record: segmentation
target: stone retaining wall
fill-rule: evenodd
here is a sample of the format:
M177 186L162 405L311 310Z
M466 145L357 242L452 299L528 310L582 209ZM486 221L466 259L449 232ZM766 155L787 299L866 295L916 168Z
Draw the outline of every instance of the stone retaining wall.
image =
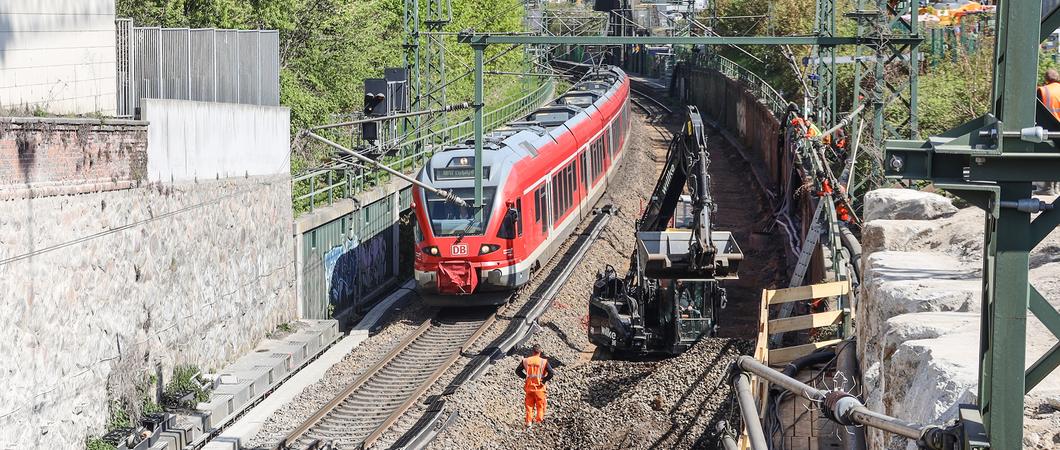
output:
M0 376L0 448L78 448L88 433L99 433L107 418L108 378L138 369L146 370L160 363L168 370L175 364L194 364L204 369L216 368L250 350L267 332L295 317L293 250L289 176L228 179L195 184L155 185L116 191L0 202L0 310L5 311L6 326L0 328L0 354L6 358Z
M730 140L750 166L752 173L748 175L748 182L757 182L774 203L791 202L783 209L795 218L796 241L801 242L811 228L818 199L801 187L813 181L794 161L790 152L794 145L789 136L779 139L783 134L782 122L768 107L739 81L730 78L715 70L702 68L688 70L687 101L697 106L702 113L717 121L721 133L734 132ZM805 279L810 283L823 279L825 270L820 244L817 245ZM794 267L799 251L792 249L787 256L789 266ZM788 239L775 234L774 239Z
M866 208L875 219L866 223L862 237L864 278L857 308L857 338L867 407L902 419L930 425L955 419L957 403L977 403L983 228L983 212L975 208L957 209L943 196L909 190L883 189L866 194ZM1025 448L1047 449L1060 445L1060 415L1042 403L1060 392L1060 374L1054 373L1028 395ZM1060 264L1055 262L1060 235L1055 231L1032 255L1031 280L1056 308L1060 303ZM1028 366L1057 341L1036 318L1028 317ZM870 429L867 433L870 449L916 449L910 441Z

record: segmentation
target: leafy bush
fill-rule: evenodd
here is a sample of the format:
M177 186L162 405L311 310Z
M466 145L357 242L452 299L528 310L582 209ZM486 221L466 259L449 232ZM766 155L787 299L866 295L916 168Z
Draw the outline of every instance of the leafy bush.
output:
M170 407L191 409L199 402L203 402L209 400L209 392L201 386L199 375L199 369L193 365L179 365L174 368L173 375L170 380L166 385L163 394L163 404ZM184 399L191 394L190 400Z

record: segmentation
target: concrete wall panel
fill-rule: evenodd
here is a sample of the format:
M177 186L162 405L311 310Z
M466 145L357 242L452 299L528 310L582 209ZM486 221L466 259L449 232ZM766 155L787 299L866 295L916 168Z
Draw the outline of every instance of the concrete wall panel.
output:
M150 122L148 145L148 172L150 180L198 180L255 175L289 174L290 112L288 108L252 105L173 100L145 99L141 117Z
M58 114L114 113L116 109L116 88L114 0L6 0L0 3L0 108L33 110L39 109Z

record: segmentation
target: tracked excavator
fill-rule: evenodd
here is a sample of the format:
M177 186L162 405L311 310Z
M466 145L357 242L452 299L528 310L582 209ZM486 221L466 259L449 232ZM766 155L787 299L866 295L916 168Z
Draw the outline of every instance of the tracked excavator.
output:
M636 248L630 259L630 267L624 276L619 276L615 268L609 265L597 274L589 304L588 337L591 342L616 354L680 354L704 337L715 335L718 325L718 313L726 304L726 290L718 284L720 280L737 278L743 255L730 231L713 231L712 215L715 209L709 190L709 160L702 119L696 107L687 106L687 118L681 132L675 135L670 144L665 164L649 201L636 225Z

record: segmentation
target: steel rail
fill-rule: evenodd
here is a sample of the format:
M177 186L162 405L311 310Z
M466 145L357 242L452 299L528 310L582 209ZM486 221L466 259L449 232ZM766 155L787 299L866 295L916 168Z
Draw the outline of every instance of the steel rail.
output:
M380 360L372 366L328 403L324 406L297 428L288 434L275 449L280 450L286 448L307 432L315 424L334 409L358 388L364 384L384 366L392 360L412 342L430 328L431 323L428 319L416 330L404 339Z
M602 207L599 214L581 234L585 238L581 242L575 241L576 248L569 249L565 254L554 257L558 265L567 254L572 257L547 287L542 285L530 297L527 303L513 317L513 324L473 359L442 395L449 395L468 382L476 379L487 371L495 360L501 358L514 348L527 340L533 334L535 321L548 309L562 287L585 256L615 213L609 206ZM423 417L391 448L409 450L423 448L436 437L441 430L454 420L459 411L455 411L445 420L441 420L442 406L445 401L439 398ZM553 274L559 267L552 268L548 273ZM541 288L545 290L537 295Z
M443 320L438 316L422 324L318 411L279 443L276 449L307 448L327 442L339 448L344 448L335 441L357 441L356 446L367 447L373 444L399 420L416 402L496 320L496 310L483 319L462 320L460 316ZM404 397L401 403L392 409L369 410L357 406L385 394L381 401ZM416 380L426 369L431 371L423 380ZM413 386L404 383L410 376L416 382ZM362 439L355 431L369 431ZM441 361L432 361L435 356L446 355ZM474 330L465 337L468 326L474 326ZM300 442L309 440L308 444L296 447ZM426 363L419 361L426 358Z
M433 385L450 367L461 355L468 348L496 321L496 311L485 320L457 351L452 352L448 358L440 365L434 371L396 410L390 414L379 427L364 440L363 446L368 447L375 443L397 420L401 418L408 409L413 406L423 393Z
M672 115L672 109L667 106L656 98L641 91L631 87L630 90L633 94L647 100L660 109L664 111L666 115ZM642 109L647 113L651 115L657 114L657 112L649 109L635 99L631 98L631 101Z

